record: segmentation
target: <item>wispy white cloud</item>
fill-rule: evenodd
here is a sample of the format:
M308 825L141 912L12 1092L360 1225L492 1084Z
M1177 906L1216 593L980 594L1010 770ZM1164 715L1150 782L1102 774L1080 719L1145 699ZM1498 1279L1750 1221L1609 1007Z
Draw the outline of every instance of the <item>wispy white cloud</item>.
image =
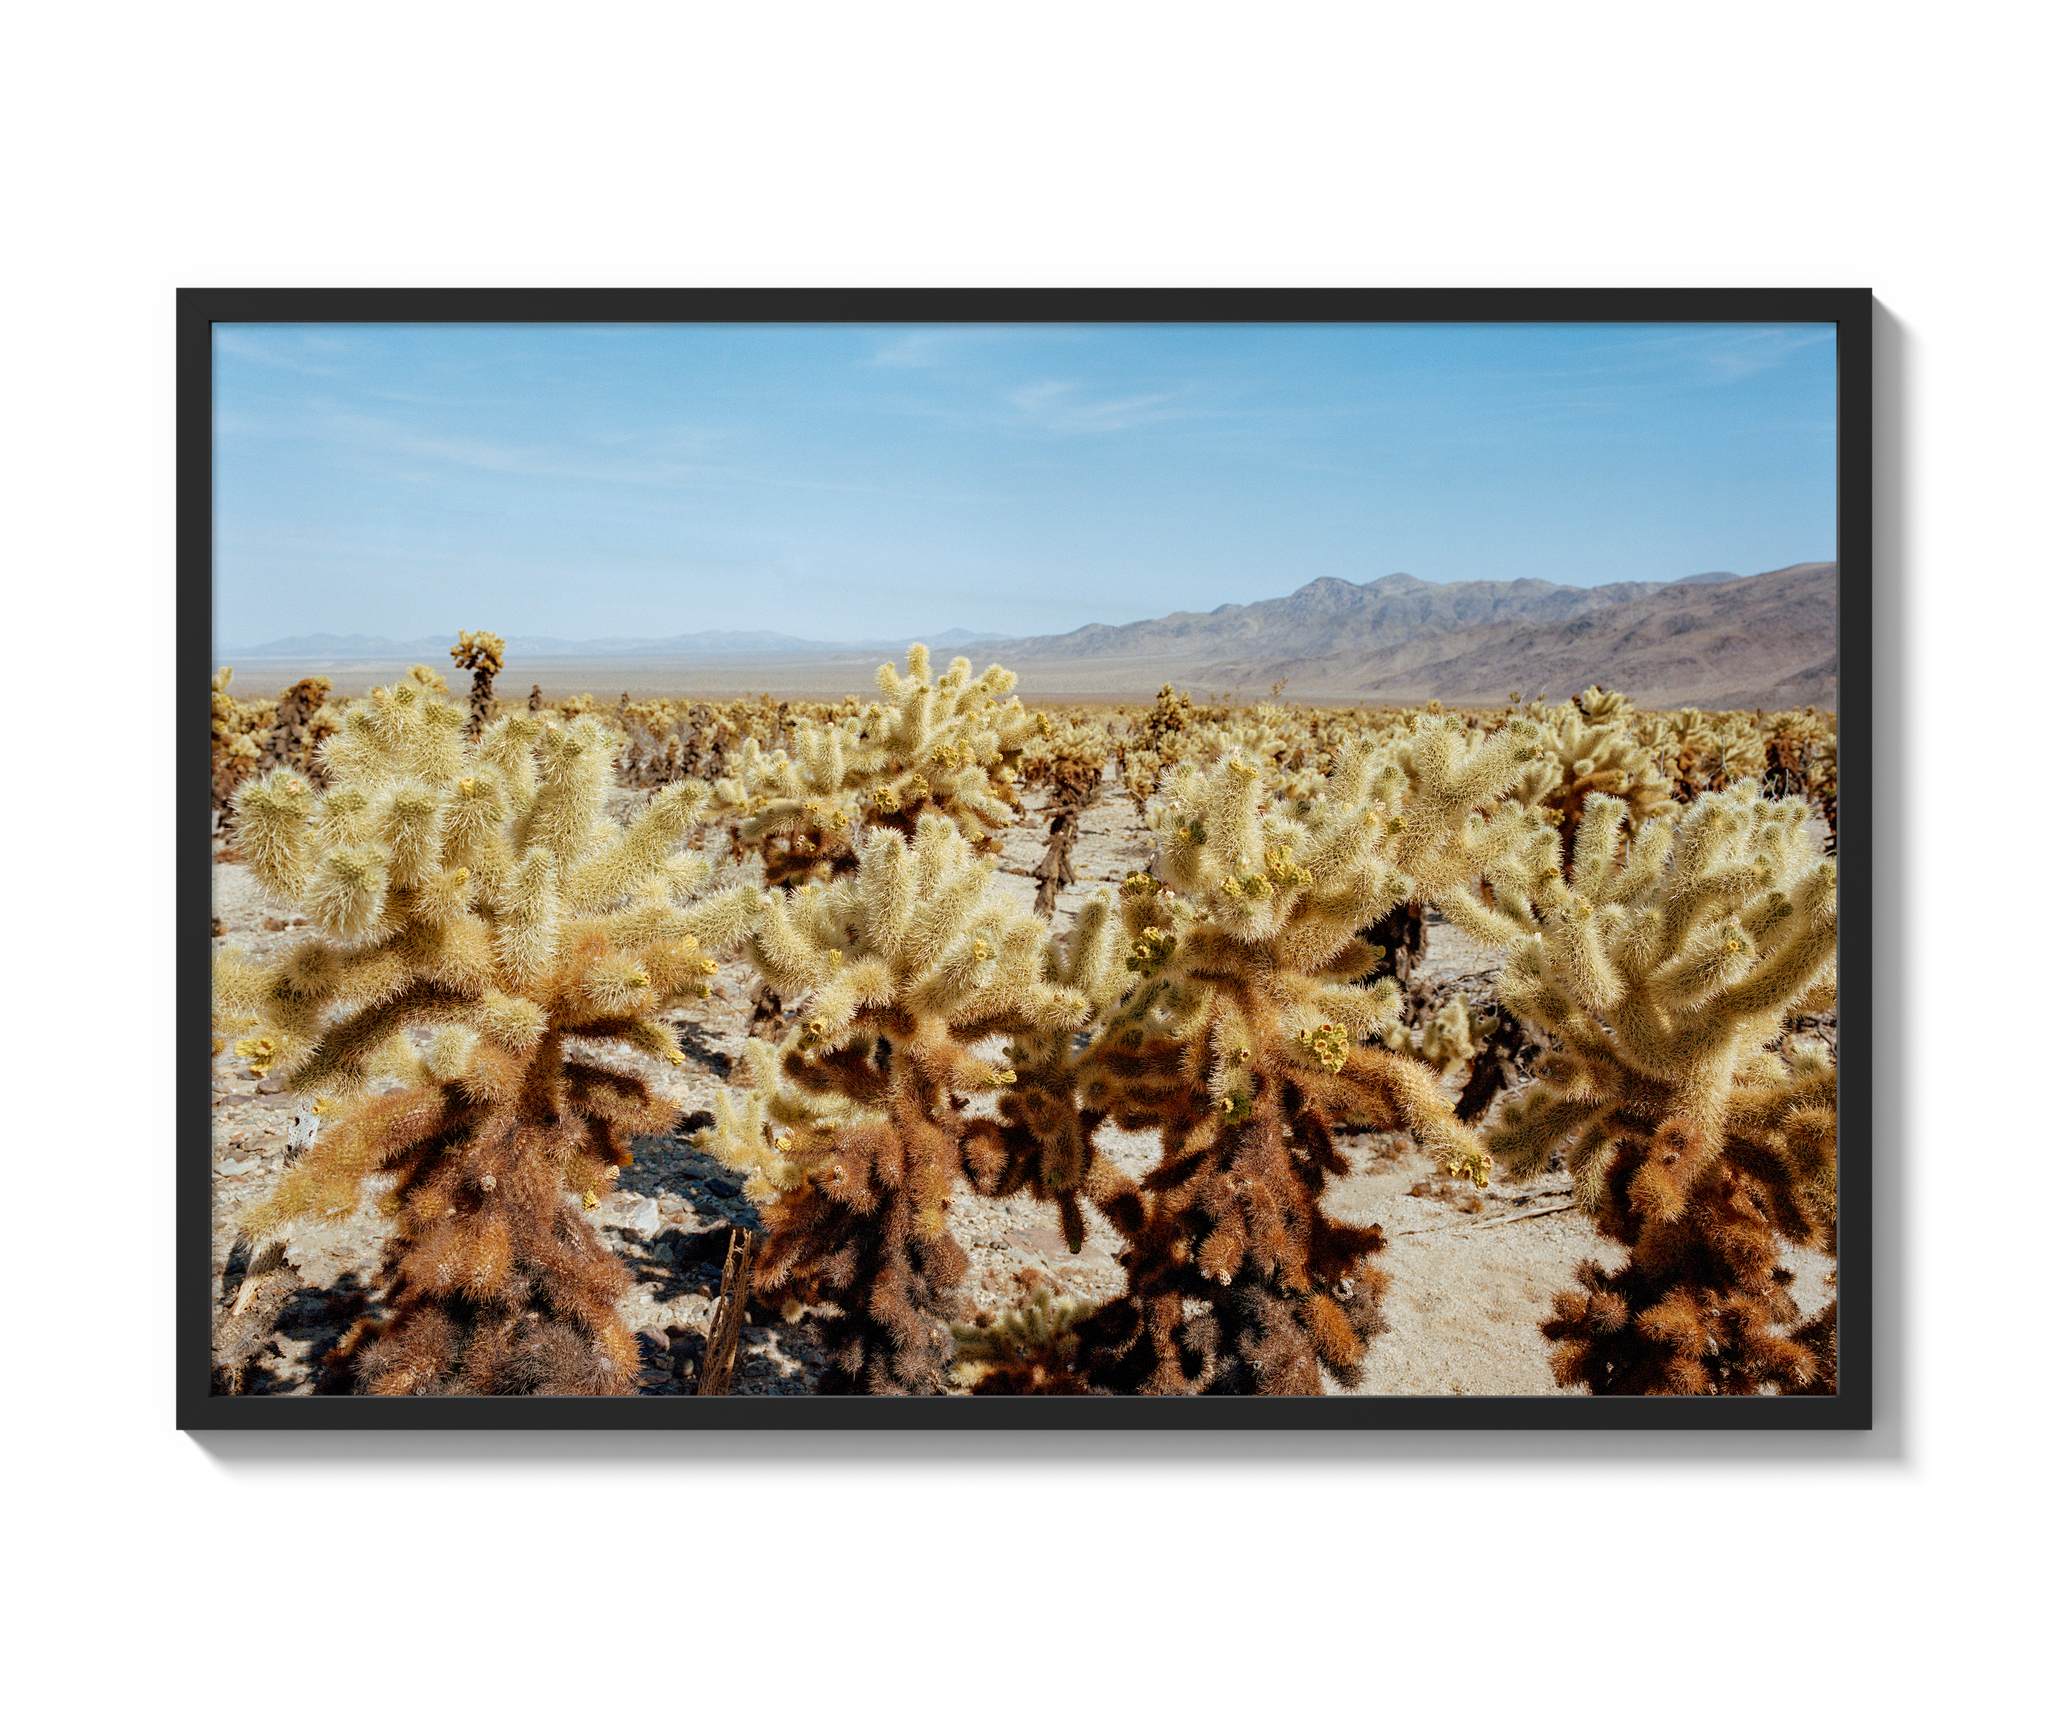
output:
M886 481L805 474L745 463L732 457L732 433L705 426L669 426L654 432L616 432L595 436L591 445L513 442L425 431L368 414L331 412L318 421L326 438L386 465L385 476L412 485L461 482L461 473L472 472L586 486L618 486L666 492L750 488L833 494L887 494L897 498L937 502L985 502L992 497L921 483L900 475ZM239 434L265 434L262 421L244 416L234 423Z
M398 475L412 481L427 480L434 466L544 480L671 487L697 479L730 478L731 470L708 457L723 438L722 432L702 426L667 426L655 432L619 432L597 435L587 448L568 443L507 441L424 429L370 413L316 408L287 428L248 411L216 415L216 431L256 437L300 433L368 455L399 461Z
M1723 379L1737 380L1779 367L1799 351L1835 341L1835 331L1829 327L1803 328L1749 329L1701 353L1701 359L1710 372Z
M1719 325L1665 330L1622 341L1617 348L1634 366L1660 362L1685 367L1707 381L1738 381L1781 367L1801 351L1835 340L1835 330L1829 325Z
M921 330L889 339L864 360L868 366L886 368L931 368L955 356L974 336L966 331L938 330Z
M1085 337L1086 330L1056 326L1026 326L996 325L915 329L887 335L862 362L867 368L934 369L957 365L996 346L1022 343L1069 345Z
M1032 427L1067 434L1101 434L1197 416L1185 390L1088 399L1080 384L1067 381L1042 381L1012 391L1006 396L1008 404Z
M274 336L256 337L217 323L213 331L213 345L217 353L298 374L325 377L341 377L345 372L345 365L312 361L302 353L308 351L337 355L347 350L345 342L332 337L300 337L288 348Z

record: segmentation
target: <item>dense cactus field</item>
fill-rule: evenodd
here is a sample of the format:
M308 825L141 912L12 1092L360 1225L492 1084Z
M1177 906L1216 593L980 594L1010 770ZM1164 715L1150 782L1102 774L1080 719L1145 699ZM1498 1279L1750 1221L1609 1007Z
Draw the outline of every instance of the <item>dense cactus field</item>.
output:
M1197 705L1168 686L1141 706L1049 707L1001 667L882 663L867 699L496 698L502 641L466 632L449 653L467 688L429 667L347 703L317 677L244 701L225 670L213 681L215 1389L222 1393L539 1394L1824 1394L1834 1391L1835 721L1827 712L1639 711L1617 687L1484 709Z

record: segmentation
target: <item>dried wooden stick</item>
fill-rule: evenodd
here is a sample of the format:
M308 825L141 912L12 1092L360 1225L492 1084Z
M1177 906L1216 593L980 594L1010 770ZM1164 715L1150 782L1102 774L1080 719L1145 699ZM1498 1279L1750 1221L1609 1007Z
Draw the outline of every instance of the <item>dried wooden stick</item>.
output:
M1579 1208L1574 1200L1562 1204L1476 1221L1457 1221L1387 1232L1389 1238L1412 1235L1474 1230L1575 1210Z
M1568 1201L1561 1204L1455 1226L1464 1229L1486 1228L1579 1209L1575 1201Z
M724 1395L729 1393L751 1277L753 1232L737 1227L730 1238L720 1286L720 1300L710 1327L697 1395Z

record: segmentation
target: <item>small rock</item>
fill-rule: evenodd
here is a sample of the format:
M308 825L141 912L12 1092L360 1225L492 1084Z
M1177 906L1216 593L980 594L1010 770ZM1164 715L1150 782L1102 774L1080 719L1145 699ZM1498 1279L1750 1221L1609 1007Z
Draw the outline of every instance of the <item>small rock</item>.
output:
M618 1216L610 1220L615 1226L646 1237L654 1235L663 1224L657 1201L651 1198L641 1198L625 1206Z
M272 917L266 917L262 922L262 928L267 932L278 932L287 928L284 920Z
M286 1084L282 1075L272 1074L260 1080L255 1089L257 1093L267 1095L277 1095L286 1092Z
M741 1184L724 1177L715 1176L707 1178L704 1184L713 1195L724 1198L733 1198L741 1192Z

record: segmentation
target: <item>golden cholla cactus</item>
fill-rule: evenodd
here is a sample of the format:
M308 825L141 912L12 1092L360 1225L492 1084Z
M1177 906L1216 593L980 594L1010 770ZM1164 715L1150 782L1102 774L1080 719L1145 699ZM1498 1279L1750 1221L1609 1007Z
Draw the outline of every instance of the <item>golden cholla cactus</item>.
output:
M710 950L737 942L756 897L740 888L693 900L707 877L704 862L676 852L709 796L697 783L666 790L626 828L604 814L614 739L594 720L548 725L520 712L467 740L462 712L415 677L351 705L321 760L333 780L324 795L283 769L244 789L238 804L246 863L272 898L298 907L317 933L267 968L228 954L216 971L216 1026L257 1025L290 1088L348 1100L251 1224L259 1230L344 1214L358 1203L366 1177L390 1175L398 1228L381 1283L389 1316L358 1328L345 1349L349 1380L370 1393L616 1393L631 1389L635 1356L614 1304L628 1280L564 1193L593 1204L640 1134L665 1131L673 1112L618 1050L678 1064L682 1052L660 1015L705 992Z
M1579 694L1572 700L1588 722L1596 725L1627 724L1634 718L1633 702L1623 694L1605 689L1596 683Z
M1743 712L1705 712L1689 707L1649 722L1645 742L1655 751L1670 782L1673 797L1687 804L1704 792L1725 790L1740 780L1760 778L1767 765L1763 737L1753 716Z
M774 885L840 876L855 866L855 835L864 826L910 834L929 810L948 816L982 852L1000 850L999 831L1013 819L1017 802L1015 764L1035 724L1016 698L997 702L1016 685L1016 675L997 666L974 678L967 658L956 658L943 676L933 680L927 647L913 646L906 676L885 662L876 675L883 699L868 704L856 718L798 722L790 751L767 752L750 736L732 777L717 786L721 806L741 814L736 849L762 852L767 880Z
M996 1199L1023 1191L1056 1207L1066 1244L1078 1252L1086 1234L1080 1201L1085 1196L1102 1206L1134 1190L1126 1177L1098 1156L1093 1136L1103 1114L1100 1102L1082 1098L1082 1087L1096 1078L1097 1051L1109 1036L1143 1019L1149 996L1130 1014L1124 1004L1143 983L1133 977L1129 937L1113 891L1102 887L1084 903L1066 937L1046 944L1041 975L1049 986L1085 998L1089 1011L1084 1031L1058 1012L1012 1035L1008 1051L1010 1081L998 1097L998 1118L976 1117L967 1123L964 1138L965 1163L976 1191Z
M1087 791L1100 781L1111 756L1108 734L1100 724L1057 711L1035 712L1019 756L1016 775L1021 783L1071 795Z
M1091 1174L1087 1191L1122 1235L1129 1289L1076 1327L1091 1385L1119 1393L1319 1393L1321 1365L1355 1380L1385 1280L1369 1261L1383 1237L1333 1220L1320 1207L1327 1184L1347 1170L1334 1139L1346 1127L1408 1130L1451 1171L1484 1180L1488 1162L1421 1062L1360 1041L1393 1021L1399 1002L1391 982L1366 989L1355 983L1378 955L1357 933L1414 887L1391 859L1399 832L1377 802L1326 795L1313 823L1272 802L1256 763L1236 755L1206 770L1182 764L1169 776L1156 812L1165 881L1134 873L1120 894L1125 954L1120 994L1096 997L1096 1022L1081 1064L1065 1076L1085 1134L1102 1120L1161 1132L1162 1162L1136 1186ZM1043 1150L1059 1141L1059 1118L1020 1110L1005 1117L1013 1167L1035 1138Z
M710 1146L775 1193L755 1282L763 1295L834 1304L820 1328L832 1362L823 1386L833 1392L935 1393L943 1389L951 1347L948 1324L967 1258L948 1230L946 1208L964 1173L965 1099L1002 1090L1015 1076L975 1047L1013 1034L1076 1028L1088 1013L1084 997L1045 979L1045 927L991 887L994 867L947 818L927 812L910 841L887 829L864 835L853 876L769 897L746 947L753 962L782 995L807 998L774 1087L744 1113L727 1108ZM789 1124L787 1136L772 1135L777 1118Z
M469 731L473 738L496 716L496 703L493 690L495 677L504 667L505 642L499 635L488 631L460 631L457 646L451 647L450 654L458 666L472 672Z
M1473 1020L1465 996L1453 995L1416 1028L1399 1025L1388 1028L1381 1037L1389 1049L1410 1051L1432 1067L1441 1077L1454 1078L1466 1070L1477 1052L1479 1040L1488 1029Z
M951 1328L954 1344L953 1380L980 1394L1086 1394L1089 1386L1081 1366L1081 1342L1075 1326L1097 1310L1096 1303L1078 1296L1056 1295L1050 1285L1040 1284L1022 1305L976 1315L975 1320L955 1322Z
M1514 796L1521 804L1537 809L1559 829L1563 852L1570 855L1587 800L1596 793L1622 800L1632 823L1639 823L1671 797L1669 784L1658 769L1655 753L1634 737L1627 701L1594 686L1576 702L1551 710L1537 728L1537 755L1515 780Z
M230 690L234 669L224 666L211 677L211 748L212 802L217 828L223 828L231 817L234 797L260 766L261 752L256 736L268 725L272 707L265 703L239 701Z
M1207 762L1234 753L1247 760L1256 762L1267 776L1276 776L1283 770L1301 767L1304 733L1298 714L1276 705L1264 704L1229 716L1198 731L1194 752L1185 755Z
M714 1120L709 1130L699 1135L697 1143L745 1178L743 1192L762 1208L803 1186L809 1174L830 1152L838 1134L861 1113L851 1100L835 1092L812 1092L781 1077L780 1053L772 1042L750 1037L741 1049L749 1083L745 1088L723 1088L714 1095Z
M493 631L459 631L457 646L451 647L450 655L459 667L494 675L502 670L504 663L505 641Z
M1834 1067L1822 1056L1786 1064L1768 1050L1789 1015L1834 1004L1837 876L1810 839L1804 801L1765 802L1751 786L1701 798L1681 817L1660 815L1624 846L1620 802L1595 796L1580 830L1572 883L1549 876L1534 902L1541 927L1516 945L1498 986L1504 1003L1552 1037L1535 1084L1506 1106L1486 1142L1510 1174L1538 1171L1560 1152L1599 1228L1632 1249L1622 1272L1582 1268L1587 1293L1561 1296L1551 1334L1559 1380L1610 1393L1749 1393L1831 1387L1832 1322L1787 1330L1795 1316L1776 1257L1780 1240L1832 1249L1835 1160Z
M1377 807L1390 836L1384 847L1390 859L1412 882L1409 894L1422 904L1449 908L1457 897L1468 896L1493 867L1526 849L1533 825L1504 799L1521 769L1536 757L1540 738L1536 724L1520 717L1489 735L1481 735L1454 716L1424 716L1406 735L1391 735L1377 746L1344 752L1331 774L1332 803L1337 806L1364 804Z
M1165 761L1158 751L1132 742L1119 742L1114 751L1120 780L1132 799L1141 805L1150 800L1156 790Z
M1191 701L1186 694L1177 693L1170 682L1162 685L1151 709L1144 717L1142 731L1146 744L1157 750L1172 736L1184 732L1194 719Z

